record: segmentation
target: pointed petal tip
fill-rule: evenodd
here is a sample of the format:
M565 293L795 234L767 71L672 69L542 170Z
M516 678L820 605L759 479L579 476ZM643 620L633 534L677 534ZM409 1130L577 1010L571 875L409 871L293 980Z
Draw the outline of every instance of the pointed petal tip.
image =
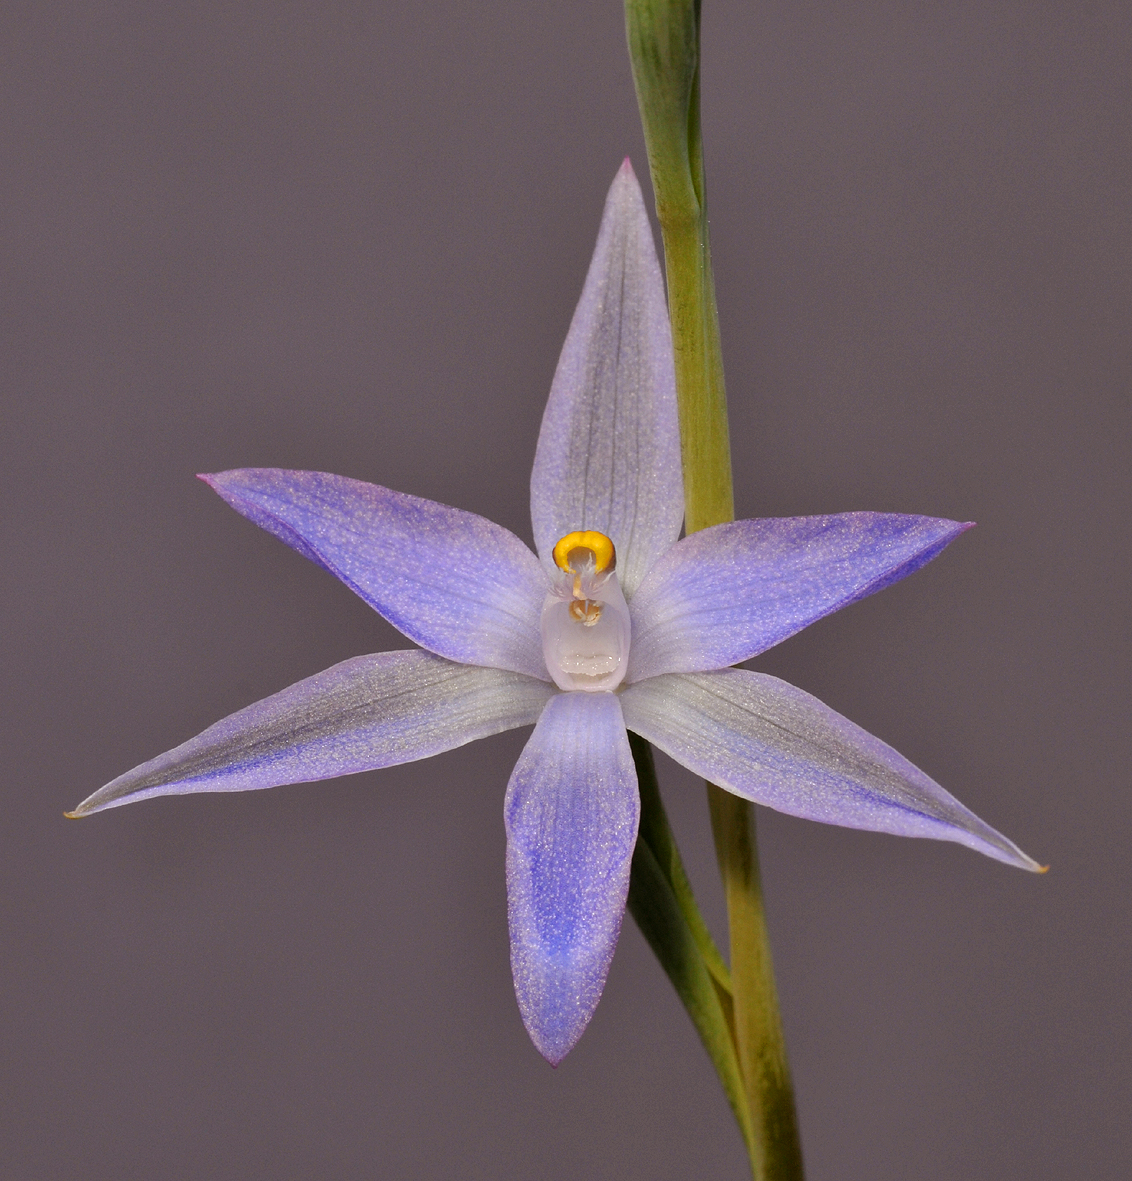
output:
M616 199L622 202L628 201L632 206L640 206L641 213L645 212L644 197L640 182L631 163L630 157L626 156L615 174L607 196L607 202Z
M1038 876L1046 874L1049 870L1049 865L1044 866L1027 855L1018 851L1019 855L1011 858L997 858L1007 864Z
M225 485L235 482L238 486L239 480L233 481L231 477L238 477L244 473L260 471L268 471L272 469L228 469L224 471L207 473L197 473L196 478L202 481L223 497Z
M1004 863L1037 875L1044 875L1050 870L1050 865L1043 865L1025 853L1015 845L1004 838L999 838L1005 841L1010 856L1000 858Z
M565 1039L558 1037L552 1040L545 1037L539 1032L527 1025L527 1031L536 1050L552 1068L557 1069L560 1064L573 1049L584 1031L584 1027Z
M80 802L73 810L64 812L64 817L68 819L85 819L105 809L108 805L101 797L104 789L100 788Z
M536 1048L539 1053L550 1066L551 1068L556 1070L569 1052L574 1047L570 1046L564 1050L544 1048L536 1044Z

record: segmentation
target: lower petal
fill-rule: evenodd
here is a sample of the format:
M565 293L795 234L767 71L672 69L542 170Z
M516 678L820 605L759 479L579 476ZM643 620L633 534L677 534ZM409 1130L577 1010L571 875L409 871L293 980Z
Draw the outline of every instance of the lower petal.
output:
M621 697L626 724L682 765L735 794L786 813L832 824L915 837L930 837L958 842L1003 862L1037 872L1041 867L897 752L800 689L767 675L743 670L724 670L710 673L662 675L631 686Z
M510 728L534 723L555 690L544 682L515 673L454 663L422 651L396 651L349 659L221 720L191 740L113 780L83 802L71 815L80 816L152 796L213 791L242 791L317 780L418 760Z
M517 997L524 1023L538 1050L556 1066L580 1038L600 998L620 930L639 818L637 781L618 698L610 693L576 693L559 694L545 709L512 774L506 795L507 873L512 966Z

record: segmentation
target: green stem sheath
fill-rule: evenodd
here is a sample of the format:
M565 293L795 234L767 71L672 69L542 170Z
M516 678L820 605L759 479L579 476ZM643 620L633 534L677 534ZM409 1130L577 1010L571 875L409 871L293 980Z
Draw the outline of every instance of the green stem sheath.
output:
M673 340L685 488L686 529L688 533L734 519L729 435L718 323L710 258L699 109L699 0L626 0L627 36L663 242Z
M630 743L636 765L641 799L641 825L633 858L628 907L685 1006L719 1076L750 1154L757 1151L758 1145L734 1035L734 1016L729 973L697 909L660 796L650 744L631 732Z
M734 510L727 413L718 320L711 266L700 123L700 0L625 0L627 36L663 242L676 373L688 533L733 520ZM717 977L711 977L729 1030L745 1096L745 1113L739 1112L730 1057L714 1044L719 1025L701 984L711 954L696 937L693 914L703 925L688 887L686 899L670 888L686 932L660 940L641 924L653 947L668 946L667 956L657 952L712 1056L743 1133L755 1181L802 1181L802 1162L790 1074L780 1020L760 884L753 805L709 784L707 788L717 855L728 908L730 939L730 987L725 994ZM674 976L671 947L684 938L699 950L701 965ZM657 792L655 801L642 799L642 833L655 831L664 812ZM645 912L643 882L647 867L634 861L635 915ZM652 907L653 928L662 907ZM680 880L687 884L676 853Z

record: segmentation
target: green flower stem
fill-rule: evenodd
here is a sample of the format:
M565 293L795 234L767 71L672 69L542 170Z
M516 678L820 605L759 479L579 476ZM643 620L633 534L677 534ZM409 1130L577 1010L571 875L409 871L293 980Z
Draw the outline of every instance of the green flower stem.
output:
M700 0L625 0L627 37L663 241L674 347L688 533L732 520L734 512L725 388L708 236L700 114ZM730 935L730 990L723 995L718 977L711 976L731 1035L745 1093L746 1117L737 1110L734 1078L728 1074L730 1060L714 1043L717 1033L697 968L690 968L670 949L692 944L706 972L708 961L690 914L703 925L690 892L679 894L671 874L666 878L675 906L661 938L644 924L660 925L664 912L659 881L650 892L648 854L663 868L680 862L665 818L660 857L653 836L645 838L640 870L635 857L630 898L636 898L633 911L704 1040L738 1118L756 1181L801 1181L801 1155L788 1062L781 1027L760 887L753 806L710 784L707 788L717 854L728 907ZM642 835L659 827L659 799L646 803L642 786ZM664 840L671 842L672 854L663 854Z
M782 1030L761 889L753 804L707 783L709 809L729 915L731 966L735 983L733 1020L740 1066L750 1098L750 1110L754 1131L754 1151L750 1153L753 1175L760 1181L796 1181L804 1175L790 1072Z

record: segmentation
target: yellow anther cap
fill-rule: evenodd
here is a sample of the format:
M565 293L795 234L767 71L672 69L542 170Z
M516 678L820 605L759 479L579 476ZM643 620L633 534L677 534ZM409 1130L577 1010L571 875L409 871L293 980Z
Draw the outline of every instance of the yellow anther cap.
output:
M572 574L578 573L571 565L569 560L572 552L578 550L587 550L593 555L596 573L602 573L615 567L615 547L608 537L598 531L575 531L561 538L554 547L553 556L556 565L565 572Z

